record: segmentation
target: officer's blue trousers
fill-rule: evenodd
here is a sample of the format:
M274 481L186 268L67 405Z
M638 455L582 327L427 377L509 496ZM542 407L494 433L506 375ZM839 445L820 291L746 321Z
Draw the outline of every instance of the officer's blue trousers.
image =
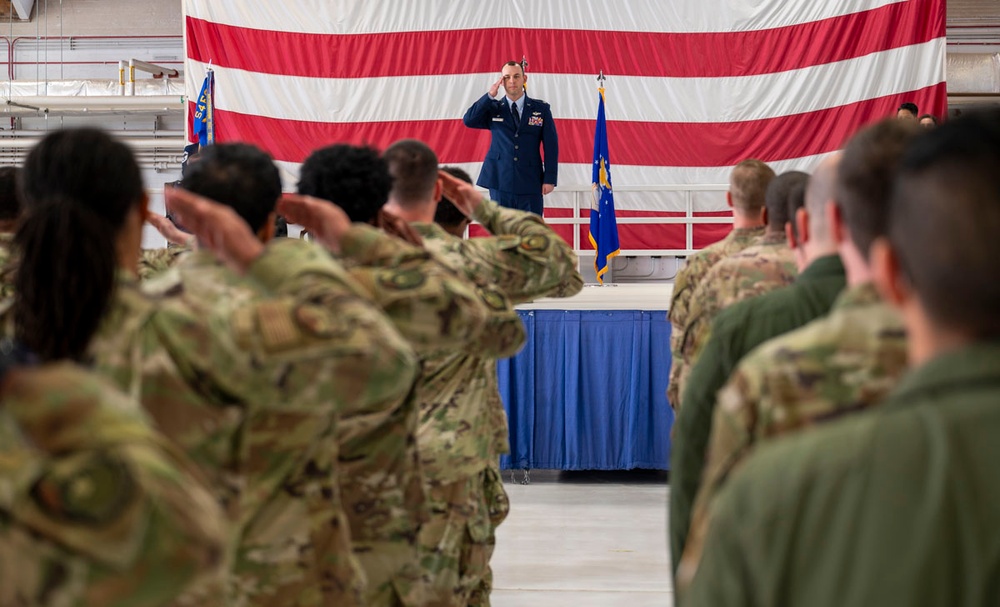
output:
M535 194L517 194L490 189L490 196L491 199L504 207L531 212L537 215L541 216L543 212L543 197L541 193Z

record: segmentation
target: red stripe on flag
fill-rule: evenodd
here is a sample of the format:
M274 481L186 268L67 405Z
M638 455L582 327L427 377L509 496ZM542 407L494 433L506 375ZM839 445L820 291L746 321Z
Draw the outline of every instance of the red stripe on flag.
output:
M621 165L695 167L731 166L750 156L767 162L816 155L836 150L862 125L892 115L901 101L914 101L927 113L943 115L946 96L945 82L915 91L901 93L820 111L753 121L721 123L674 123L627 121L607 121L613 164ZM215 109L216 141L241 140L259 145L280 161L301 162L313 149L337 142L366 143L381 149L402 138L415 138L427 142L445 163L480 162L488 149L490 136L487 131L466 129L459 120L409 121L354 123L322 123L276 119ZM560 143L560 163L592 163L594 121L565 119L557 121Z
M363 78L438 74L497 73L504 58L529 57L531 72L559 74L594 73L599 65L606 74L657 77L731 77L773 73L845 60L895 48L926 42L945 35L944 11L930 11L926 1L907 1L838 17L780 28L739 32L676 33L510 28L454 30L341 35L283 32L224 25L190 17L186 19L188 57L201 62L256 72L318 78Z

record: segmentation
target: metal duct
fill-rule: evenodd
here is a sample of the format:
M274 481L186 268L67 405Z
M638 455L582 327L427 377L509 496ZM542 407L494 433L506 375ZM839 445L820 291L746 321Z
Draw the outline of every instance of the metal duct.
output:
M947 86L949 95L995 95L1000 94L1000 53L947 53Z
M35 0L10 0L17 13L20 20L26 21L30 20L31 13Z
M112 133L121 141L137 151L161 150L166 153L173 153L182 154L186 144L183 137L143 138L134 138L122 137L120 132ZM21 137L0 138L0 150L13 149L25 149L33 147L43 137L39 136L19 136Z

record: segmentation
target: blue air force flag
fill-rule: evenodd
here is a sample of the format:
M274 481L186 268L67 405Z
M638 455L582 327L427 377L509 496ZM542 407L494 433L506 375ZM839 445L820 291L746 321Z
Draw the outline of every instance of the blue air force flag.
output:
M610 259L620 254L619 238L614 205L610 162L608 156L608 147L605 109L604 88L599 88L599 103L595 136L592 186L593 200L590 215L589 239L596 252L595 265L598 282L603 284L603 277L610 265Z
M208 69L195 106L192 128L192 141L197 141L201 147L214 143L214 70Z

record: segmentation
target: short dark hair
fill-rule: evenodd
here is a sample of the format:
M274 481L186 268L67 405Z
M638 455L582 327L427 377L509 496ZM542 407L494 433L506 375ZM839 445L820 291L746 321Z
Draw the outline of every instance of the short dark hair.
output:
M886 235L889 199L896 171L905 149L920 132L920 127L913 122L888 119L862 130L849 141L844 150L837 174L835 199L842 212L854 243L866 258L875 238Z
M437 206L435 214L434 221L441 226L454 227L459 225L468 218L445 196L442 197ZM451 166L443 166L441 170L468 183L473 183L471 177L467 172L460 168Z
M765 195L765 201L768 214L768 226L773 229L783 229L785 224L789 221L790 214L794 214L794 209L789 209L789 196L793 188L797 185L804 185L808 180L808 174L800 171L789 171L775 177L768 185Z
M911 112L915 118L919 114L919 110L917 105L912 102L904 102L898 107L897 112L901 110L905 110Z
M405 205L423 202L432 195L438 179L438 159L435 153L427 144L415 139L403 139L392 144L385 151L383 156L388 164L389 171L393 178L392 197L398 204Z
M918 118L918 122L922 122L925 118L931 120L934 125L938 125L939 121L936 116L935 116L931 114L923 114Z
M386 162L375 148L368 146L355 146L347 144L336 144L315 150L301 166L298 193L327 200L342 208L354 223L371 223L387 200L392 187L392 179Z
M10 166L0 167L0 221L13 221L20 217L22 206L20 190L19 177L21 171L18 167Z
M981 339L1000 337L1000 283L997 279L1000 269L1000 165L1000 112L994 111L968 114L924 133L914 141L901 160L889 211L889 237L904 272L930 318L941 326L970 333Z
M201 150L196 160L188 165L180 185L187 190L233 208L254 231L259 231L267 225L268 218L274 211L281 192L281 179L277 168L268 154L254 145L243 143L224 143L207 146Z
M730 177L730 192L734 207L742 210L753 211L759 210L765 206L765 193L771 181L775 176L774 171L765 163L756 159L745 159L735 166Z
M511 66L516 66L520 68L523 76L524 75L525 75L524 65L520 62L512 60L511 61L507 61L504 65L504 67Z

